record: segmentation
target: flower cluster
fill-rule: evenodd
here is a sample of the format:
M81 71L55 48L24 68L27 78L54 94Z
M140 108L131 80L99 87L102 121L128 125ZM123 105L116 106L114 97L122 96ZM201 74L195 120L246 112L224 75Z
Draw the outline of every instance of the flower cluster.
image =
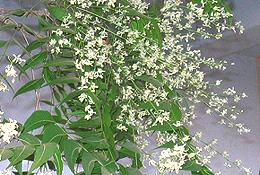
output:
M16 121L12 119L7 119L9 120L3 121L0 123L0 138L3 143L10 143L13 139L17 137L19 133L18 130L18 126L17 121ZM2 115L5 113L1 111L0 112L0 118L2 118Z
M16 82L15 81L16 76L17 78L17 72L14 65L19 64L19 65L25 62L25 59L21 58L21 55L17 55L13 54L11 58L11 56L7 56L7 58L10 64L6 65L4 72L5 72L5 76L8 78L11 78L12 83ZM6 91L8 90L6 85L2 82L0 82L0 92L2 91Z
M12 140L12 139L17 137L19 133L17 129L18 129L18 126L16 121L11 119L9 119L9 121L2 123L0 123L0 137L2 141L6 143L10 143Z
M244 93L236 96L234 89L230 88L219 93L214 91L214 87L222 85L220 80L213 84L206 80L206 72L201 67L223 71L230 64L226 61L220 61L213 58L206 58L202 56L200 51L194 49L190 44L199 37L220 39L224 30L232 30L236 32L243 32L243 27L238 23L230 24L231 13L220 7L215 7L212 13L206 13L204 9L205 3L198 5L191 3L186 3L180 0L165 0L164 5L160 12L160 18L152 18L148 15L149 4L141 0L129 1L123 3L113 0L95 0L87 2L82 0L68 0L71 11L63 20L61 26L66 29L72 29L76 32L71 35L60 29L52 31L53 38L49 43L52 54L57 55L62 54L65 50L70 49L75 57L74 61L80 81L79 90L89 90L94 94L104 97L109 87L114 88L115 93L119 94L113 99L113 105L121 107L116 116L116 129L122 132L127 132L133 127L137 134L133 139L143 151L150 142L141 133L149 137L153 137L153 132L146 131L153 127L170 127L171 133L158 129L156 133L158 138L156 145L160 146L167 142L182 143L161 151L158 162L154 159L149 161L163 174L170 172L179 172L187 159L198 158L197 163L204 165L209 164L212 156L204 157L200 154L202 148L198 147L192 154L185 144L191 139L184 127L192 125L192 120L196 118L195 108L197 104L205 104L207 113L217 113L222 123L227 123L229 127L236 127L239 133L246 133L251 131L240 123L236 121L237 117L242 111L236 108L232 103L246 97ZM77 98L85 107L85 119L90 120L96 117L98 112L95 103L90 95L84 92ZM104 16L91 11L97 7L102 9ZM137 14L129 15L129 9L135 9Z
M187 156L187 151L185 147L185 145L175 145L173 149L168 149L161 151L161 153L159 157L159 164L160 172L167 173L171 173L175 172L178 174L180 170L181 170L183 165L185 164L185 160Z

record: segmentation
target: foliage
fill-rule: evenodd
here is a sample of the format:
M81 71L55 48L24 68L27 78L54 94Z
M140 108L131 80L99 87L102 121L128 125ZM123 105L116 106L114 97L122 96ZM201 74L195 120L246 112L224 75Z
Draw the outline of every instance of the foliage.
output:
M235 95L234 90L229 88L220 95L211 90L217 85L205 81L205 74L201 69L202 65L214 69L224 70L228 62L222 61L216 61L212 58L203 58L198 50L191 49L190 44L199 37L220 39L224 30L243 31L239 23L234 22L227 6L223 7L223 0L216 3L197 1L190 3L185 3L181 1L165 1L163 6L159 8L148 4L140 0L94 0L90 1L72 0L46 2L48 13L39 11L31 12L21 8L11 12L11 15L25 17L23 16L37 15L39 29L35 30L24 24L19 24L10 19L2 22L1 30L14 30L22 33L26 42L28 36L36 38L26 45L18 42L16 44L24 49L21 55L6 56L9 62L2 76L4 80L0 85L0 91L7 91L10 77L14 83L17 76L28 76L31 70L36 70L41 72L40 76L29 81L15 92L14 98L32 91L36 91L37 101L37 109L22 125L12 121L9 122L16 132L7 135L7 140L11 140L17 137L18 146L11 147L7 146L1 149L1 160L10 160L9 170L19 174L35 174L39 171L49 170L55 172L59 175L64 174L63 169L65 163L74 174L99 174L106 175L111 174L134 175L142 174L144 165L148 164L157 168L161 174L176 173L182 170L189 171L193 174L214 174L208 166L208 160L204 158L200 150L194 146L199 139L198 135L191 135L188 129L195 115L193 106L198 103L203 103L207 105L209 111L218 113L222 121L231 124L241 133L250 131L231 117L240 112L233 108L227 109L228 104L226 98L242 98L246 95ZM49 87L53 98L49 100L43 100L37 97L37 92L43 87ZM149 141L148 137L156 139L157 152L148 149ZM39 103L44 103L52 107L51 111L42 110L38 109ZM24 172L21 164L26 161L31 162L29 169ZM8 47L9 42L0 40L0 47ZM120 162L124 159L130 160L130 165ZM222 97L223 93L229 97ZM243 171L248 170L240 166ZM8 124L7 120L2 122ZM20 71L19 75L16 70Z

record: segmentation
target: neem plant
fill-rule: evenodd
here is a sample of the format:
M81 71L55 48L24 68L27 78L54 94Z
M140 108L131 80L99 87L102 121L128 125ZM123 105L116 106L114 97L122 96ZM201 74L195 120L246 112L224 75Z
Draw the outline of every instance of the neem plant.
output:
M202 1L186 2L179 0L165 0L162 6L155 7L141 0L70 0L58 1L53 0L45 2L47 10L39 11L19 9L15 10L0 10L7 15L1 16L1 30L12 30L20 33L25 42L18 42L14 37L7 41L1 41L1 47L5 47L3 55L9 62L1 75L2 79L0 86L1 93L7 91L16 80L19 72L19 76L29 76L30 70L40 72L39 76L34 75L32 79L15 92L15 97L30 91L36 91L36 110L23 125L11 119L3 119L0 128L0 135L3 142L9 143L13 140L15 146L5 145L0 151L2 160L9 160L10 164L2 174L39 174L56 173L60 175L64 174L63 168L66 163L73 174L103 174L138 175L144 173L145 168L155 167L160 174L174 174L182 171L190 171L192 175L208 175L219 174L209 168L210 159L216 155L221 154L226 159L228 167L232 165L237 167L246 174L250 174L250 170L241 165L239 160L233 161L228 158L226 152L222 153L214 148L215 140L209 143L202 141L200 133L191 134L188 129L192 124L192 120L196 118L195 109L198 103L206 106L205 110L208 114L215 113L223 124L236 128L239 133L245 133L251 131L242 124L236 121L237 115L242 112L232 104L247 96L243 93L238 95L233 87L219 91L221 81L213 82L206 81L206 73L201 69L206 67L210 69L225 70L229 62L202 57L200 51L192 48L191 44L198 38L222 38L222 31L229 30L242 33L243 29L239 23L233 21L232 15L227 8L222 6L222 1ZM24 24L19 24L13 20L12 16L36 16L39 22L38 29L34 30ZM11 42L23 49L20 55L9 56L5 53ZM52 100L43 100L39 94L39 88L49 87ZM41 102L53 107L51 111L39 110ZM33 37L34 41L28 42Z

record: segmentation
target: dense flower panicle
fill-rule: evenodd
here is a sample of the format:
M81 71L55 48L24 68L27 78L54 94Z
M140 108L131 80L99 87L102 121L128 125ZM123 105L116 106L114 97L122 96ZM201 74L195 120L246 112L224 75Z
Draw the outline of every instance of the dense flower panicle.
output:
M177 133L157 132L146 131L149 128L168 124L174 119L171 130L184 130L185 126L190 126L197 116L195 112L197 104L205 104L207 114L217 113L221 123L237 129L239 133L246 133L251 130L235 120L242 111L232 104L246 97L245 93L239 94L232 87L220 92L213 89L221 85L222 79L212 83L206 80L207 76L202 67L224 71L230 64L226 61L216 60L212 58L206 58L202 56L200 51L193 48L190 44L199 37L220 39L224 30L231 30L242 33L244 28L238 23L229 24L232 14L221 7L215 7L211 14L204 12L205 1L200 6L192 3L185 3L180 0L165 0L164 5L160 12L160 17L146 23L145 20L150 19L147 15L149 10L149 4L141 0L131 0L124 3L114 0L95 0L91 1L77 0L69 0L71 11L63 20L61 27L75 29L75 35L68 35L60 29L54 30L52 34L54 39L50 40L51 53L55 55L61 54L64 48L71 48L75 57L75 66L80 76L80 90L88 90L98 95L104 87L102 83L108 81L116 87L120 95L114 100L115 104L121 108L116 120L119 132L128 132L130 127L134 127L138 134L134 136L135 143L144 151L150 142L144 136L151 137L155 135L157 147L169 142L176 144L172 149L168 148L161 151L159 155L155 153L151 156L143 155L143 159L148 158L150 165L157 167L161 174L172 172L178 173L187 160L196 160L197 164L208 165L217 152L213 150L214 141L205 148L197 147L195 152L189 152L189 146L188 141L200 141L199 135L191 137L186 134L180 137ZM85 106L85 119L90 120L97 115L96 106L87 93L82 93L78 98ZM143 29L152 30L156 28L164 34L162 38L153 38ZM90 11L92 7L100 7L106 16L100 16ZM180 109L179 114L172 114L171 109L175 107L168 104L174 104ZM130 16L127 9L133 9L137 10L137 15ZM141 21L144 25L141 30L134 24ZM202 151L207 151L210 155L204 156ZM155 155L160 156L158 161Z
M2 123L0 123L0 138L2 142L6 143L10 143L13 139L17 137L19 133L18 130L18 126L17 121L11 119L7 119L10 121L6 121Z

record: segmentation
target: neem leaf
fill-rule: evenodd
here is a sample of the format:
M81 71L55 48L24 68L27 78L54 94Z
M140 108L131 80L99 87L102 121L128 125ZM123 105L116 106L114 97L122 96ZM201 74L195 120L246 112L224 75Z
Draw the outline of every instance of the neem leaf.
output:
M8 149L3 148L1 149L0 150L0 161L8 159L13 156L13 152L12 151Z
M45 44L45 43L49 41L49 37L43 37L45 38L40 38L30 43L25 49L29 52L31 52L31 51L36 49L40 47Z
M56 153L53 155L54 159L54 163L56 168L57 174L58 175L62 175L63 173L63 164L61 152L57 149Z
M177 128L176 127L172 125L167 123L168 124L162 124L164 125L158 124L154 126L152 126L146 130L150 131L162 131L160 132L166 131L164 132L169 131L173 131Z
M19 146L14 148L13 153L13 155L10 161L13 166L17 164L31 155L32 155L35 150L34 146L30 145L22 145L24 146Z
M51 15L55 18L61 21L63 21L64 17L66 17L68 14L67 10L63 8L57 7L49 7L48 10Z
M80 147L77 141L71 140L66 140L64 143L64 154L66 159L68 163L68 165L72 172L74 172L74 168L76 161L78 158L80 150Z
M7 41L1 40L0 41L0 48L4 47L6 45Z
M59 77L61 78L57 78L51 81L49 84L50 85L64 84L68 84L79 83L80 81L78 78L74 77Z
M26 61L25 65L23 66L23 70L26 71L26 70L35 66L44 61L47 57L47 52L43 52L38 54L36 55L35 55Z
M83 154L82 161L82 163L85 175L91 175L94 168L94 165L97 160L91 153L85 151Z
M19 16L20 17L24 15L27 11L26 9L15 9L12 13L12 15Z
M65 131L63 129L56 125L51 123L52 124L49 124L44 128L42 141L45 142L54 142L58 143L60 141L61 137L65 136L67 135Z
M36 148L35 156L34 161L29 171L30 173L34 170L41 166L42 165L46 162L54 155L58 148L56 143L46 143L48 144L43 144Z
M17 96L27 92L41 88L42 84L43 86L44 80L43 78L40 79L38 79L30 81L20 88L15 94L13 98L17 97Z
M111 173L106 167L102 166L101 169L101 174L104 175L111 175Z
M19 136L19 140L23 142L25 144L29 144L27 145L34 144L40 144L41 142L38 138L28 133L23 133Z
M176 104L172 104L172 106L171 117L172 121L180 121L182 117L182 113L179 106Z
M107 105L104 106L103 116L104 124L108 127L110 127L111 123L111 120L110 107Z
M73 60L71 59L57 58L59 59L54 59L47 62L44 66L44 67L59 66L74 66L75 64Z
M140 80L150 83L155 86L157 87L161 87L164 85L162 83L153 77L148 75L142 75L134 78L137 80Z
M63 103L73 99L77 97L81 94L85 92L85 90L78 90L74 91L70 93L61 101L59 105L62 105Z
M26 121L24 125L24 131L22 132L28 132L40 127L49 123L54 123L54 120L50 113L48 111L44 111L40 110L39 111L35 111Z
M192 171L196 172L201 170L203 167L195 162L190 160L186 161L182 168L182 170Z

